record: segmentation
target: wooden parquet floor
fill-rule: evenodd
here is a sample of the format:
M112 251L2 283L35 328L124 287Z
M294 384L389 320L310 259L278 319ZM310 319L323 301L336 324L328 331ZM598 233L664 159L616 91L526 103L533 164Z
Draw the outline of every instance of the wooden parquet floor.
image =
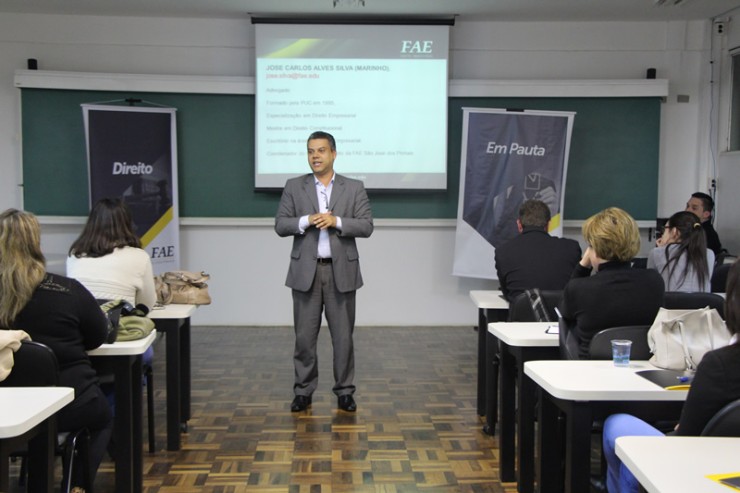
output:
M186 492L345 493L484 492L515 493L516 484L501 484L498 479L497 438L482 433L483 420L476 414L477 334L470 328L357 328L355 333L357 402L358 410L354 414L337 411L336 397L332 394L331 345L327 329L322 330L319 342L320 382L308 412L291 413L293 370L292 366L293 328L231 327L193 327L192 346L192 415L181 452L166 452L164 369L164 343L155 347L155 376L158 453L145 453L144 489L146 493ZM98 474L95 491L113 491L113 462L104 462Z

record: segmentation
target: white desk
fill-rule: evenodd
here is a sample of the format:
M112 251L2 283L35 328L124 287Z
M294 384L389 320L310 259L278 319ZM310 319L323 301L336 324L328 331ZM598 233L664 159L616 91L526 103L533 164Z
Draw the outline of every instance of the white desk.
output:
M524 363L528 361L557 359L559 354L558 334L546 334L546 328L558 325L552 322L500 322L488 324L488 332L497 338L500 346L499 419L499 472L502 481L507 482L518 480L518 492L523 493L534 493L534 415L536 395L536 386L523 373ZM515 455L518 451L519 477L517 479ZM519 409L519 422L517 426L516 409Z
M62 408L74 400L74 389L67 387L0 387L0 424L0 439L14 437L25 433L44 420L53 415Z
M56 424L53 418L55 413L74 400L74 389L67 387L0 387L0 394L0 466L0 491L9 491L9 454L23 442L28 442L29 457L34 460L29 460L29 490L53 492L55 487L54 474L54 457L56 438Z
M619 437L616 442L616 454L630 470L649 493L676 493L680 492L729 493L733 490L707 477L707 475L736 473L740 476L740 438L698 437Z
M632 362L628 368L616 368L611 361L530 361L524 364L524 373L537 384L540 403L538 437L540 493L560 491L562 450L556 445L565 441L565 493L589 492L591 428L595 418L604 418L617 412L626 412L650 421L678 419L688 391L682 390L666 390L636 374L635 371L655 368L646 361ZM566 428L564 438L559 435L558 415L560 410L566 415Z
M483 431L489 434L494 433L496 423L498 360L498 343L492 336L488 342L487 330L488 322L503 321L507 319L509 305L501 291L493 290L471 290L469 294L478 311L478 370L477 393L477 411L480 416L486 416L486 424ZM491 365L487 365L488 357L487 352L492 352Z
M187 429L187 422L190 418L191 412L190 402L191 394L191 349L190 318L198 306L183 304L170 304L150 312L149 317L154 319L157 331L165 334L166 340L166 371L167 403L167 450L172 451L180 450L181 446L180 433Z
M115 409L114 432L116 446L115 477L116 493L140 493L143 488L142 391L142 356L156 339L156 332L152 332L147 338L131 341L120 341L113 344L105 344L88 352L96 368L111 368L114 374L115 398Z

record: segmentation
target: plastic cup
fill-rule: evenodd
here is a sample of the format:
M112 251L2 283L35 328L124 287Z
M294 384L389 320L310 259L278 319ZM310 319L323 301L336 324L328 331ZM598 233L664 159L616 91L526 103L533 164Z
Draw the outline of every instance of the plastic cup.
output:
M616 339L611 341L614 366L621 367L627 367L629 366L632 341L630 340L622 340Z

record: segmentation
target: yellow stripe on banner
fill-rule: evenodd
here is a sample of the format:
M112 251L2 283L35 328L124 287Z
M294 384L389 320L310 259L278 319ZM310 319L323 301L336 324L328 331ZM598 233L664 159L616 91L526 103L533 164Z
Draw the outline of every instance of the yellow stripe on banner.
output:
M552 231L556 229L560 226L561 218L561 214L558 214L551 218L551 219L549 223L549 231Z
M168 224L172 221L173 217L173 207L170 207L150 229L141 237L142 244L143 249L160 234Z

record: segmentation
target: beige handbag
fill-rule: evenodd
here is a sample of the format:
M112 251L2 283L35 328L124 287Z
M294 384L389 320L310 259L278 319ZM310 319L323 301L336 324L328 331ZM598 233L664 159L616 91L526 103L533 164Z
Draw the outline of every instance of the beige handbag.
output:
M660 309L648 333L648 344L653 355L650 360L653 365L661 368L675 370L695 370L706 352L728 345L731 335L725 324L716 309L706 308L691 310Z
M158 302L165 304L169 303L180 304L206 305L211 303L211 299L206 281L210 280L210 275L204 272L178 271L170 271L156 277L161 277L159 282L155 279L155 286L157 290Z

